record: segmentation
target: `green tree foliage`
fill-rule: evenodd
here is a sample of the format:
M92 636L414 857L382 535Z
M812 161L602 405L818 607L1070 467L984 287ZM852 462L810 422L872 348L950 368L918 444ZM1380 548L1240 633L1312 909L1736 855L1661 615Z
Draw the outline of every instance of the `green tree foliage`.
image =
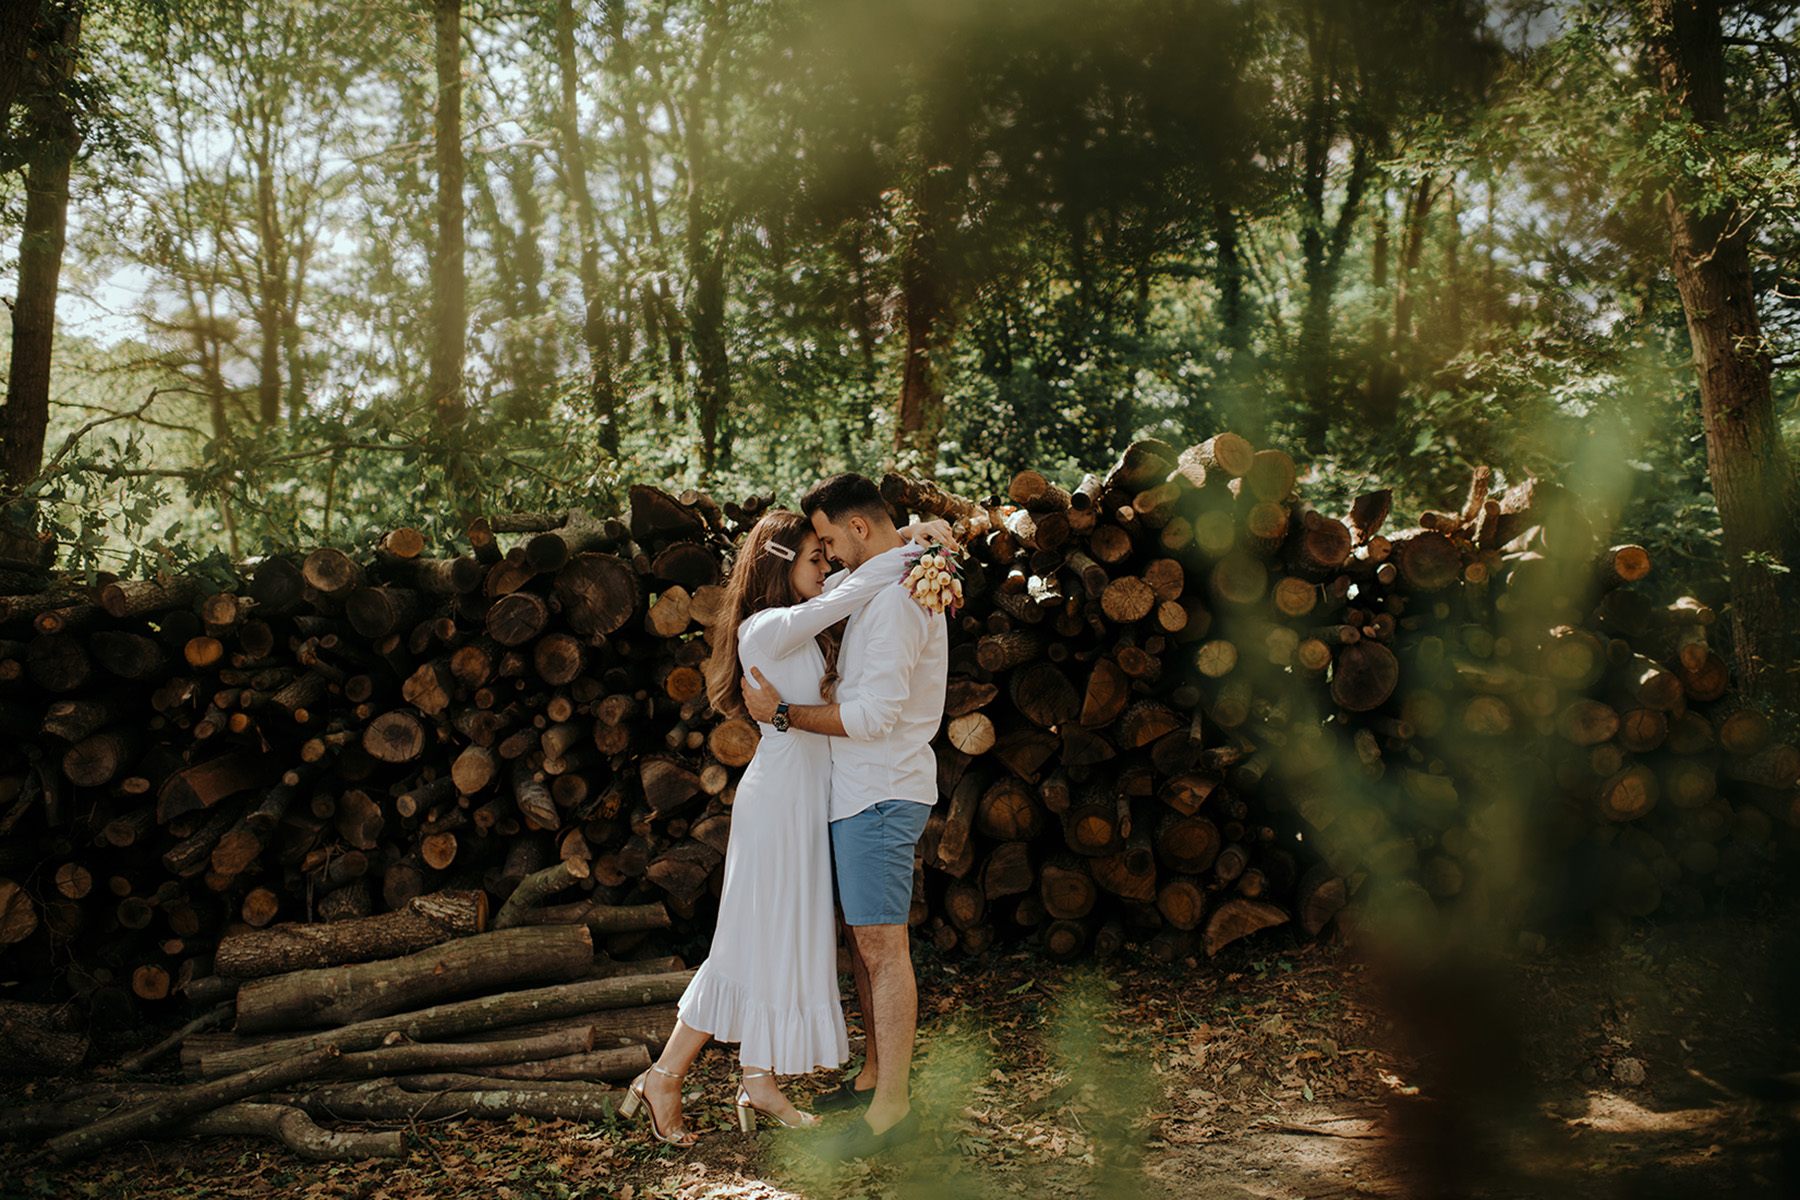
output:
M905 462L982 495L1028 464L1072 482L1136 435L1192 440L1229 427L1302 458L1316 496L1394 485L1403 511L1452 502L1475 465L1563 477L1697 580L1719 574L1718 531L1662 197L1676 177L1712 208L1744 217L1768 357L1791 363L1795 335L1794 18L1772 2L1722 7L1729 123L1698 136L1643 71L1635 0L1532 7L1465 0L1036 0L782 0L549 0L461 4L466 299L462 424L429 422L432 268L440 261L433 8L228 0L111 26L105 77L141 102L136 163L75 175L69 277L84 304L130 289L137 326L104 350L72 342L56 363L93 407L53 414L49 467L33 494L65 500L64 534L92 558L118 529L77 519L81 503L185 513L174 538L251 553L263 543L352 538L396 520L443 522L467 506L568 501L637 477L791 496L821 472ZM116 400L76 373L104 366L133 380ZM1775 372L1775 411L1793 410L1792 372ZM135 546L171 530L140 522Z
M1698 443L1706 450L1703 481L1681 454L1656 453L1657 436L1646 442L1643 502L1666 507L1668 473L1679 471L1708 495L1706 504L1680 508L1704 517L1729 594L1739 676L1754 690L1758 676L1788 692L1795 681L1764 669L1792 659L1783 609L1793 600L1795 474L1778 414L1792 410L1793 383L1771 378L1772 363L1792 356L1791 262L1770 252L1792 242L1796 230L1792 198L1800 184L1800 111L1791 79L1797 21L1788 6L1701 0L1623 0L1575 9L1558 35L1522 64L1521 85L1497 114L1495 145L1509 147L1541 206L1569 231L1558 294L1588 309L1573 314L1602 352L1660 342L1666 354L1661 375L1639 378L1632 402L1672 417L1657 433L1665 446ZM1676 413L1654 392L1665 388L1683 399Z

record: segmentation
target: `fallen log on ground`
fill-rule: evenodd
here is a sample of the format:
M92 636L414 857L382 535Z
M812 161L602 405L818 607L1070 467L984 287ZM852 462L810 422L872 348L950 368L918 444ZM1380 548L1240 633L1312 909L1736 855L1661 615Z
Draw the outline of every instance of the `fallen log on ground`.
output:
M303 1109L316 1118L334 1120L412 1122L466 1117L483 1120L510 1120L516 1117L591 1122L612 1118L624 1090L581 1084L533 1083L517 1087L479 1077L453 1077L441 1087L409 1091L392 1080L380 1079L343 1087L317 1089L275 1097L279 1102Z
M415 1041L431 1040L609 1009L623 1009L678 1000L694 973L690 971L657 976L609 978L476 998L356 1023L329 1032L295 1037L220 1052L202 1057L200 1065L203 1076L213 1078L253 1069L330 1045L345 1053L374 1049L389 1035L399 1033Z
M111 1113L91 1124L48 1140L39 1153L56 1162L65 1163L87 1156L127 1140L147 1137L180 1125L201 1114L239 1100L268 1093L314 1077L340 1056L338 1046L328 1044L254 1068L205 1082L188 1085L144 1103Z
M286 924L225 938L215 956L215 969L221 975L242 980L306 969L372 961L415 952L457 937L481 932L487 924L487 900L482 892L454 892L415 897L394 911L353 921L324 924Z
M160 1132L160 1137L187 1136L264 1137L278 1141L297 1156L313 1161L359 1161L375 1158L398 1158L404 1155L404 1134L397 1130L332 1130L319 1125L312 1116L297 1107L249 1101L228 1104ZM92 1101L41 1105L0 1111L0 1140L26 1141L93 1124L128 1102L122 1097L111 1103Z
M580 978L593 967L593 944L585 925L498 930L457 939L400 958L291 973L254 980L240 988L237 997L237 1031L245 1033L323 1025L346 1025L471 994Z

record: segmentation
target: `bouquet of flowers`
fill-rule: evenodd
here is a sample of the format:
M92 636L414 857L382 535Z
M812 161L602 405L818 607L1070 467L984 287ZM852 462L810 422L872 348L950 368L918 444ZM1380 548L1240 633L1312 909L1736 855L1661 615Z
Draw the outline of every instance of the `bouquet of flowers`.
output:
M918 604L934 615L947 612L954 617L963 600L963 589L957 557L942 545L922 546L906 556L911 568L902 581Z

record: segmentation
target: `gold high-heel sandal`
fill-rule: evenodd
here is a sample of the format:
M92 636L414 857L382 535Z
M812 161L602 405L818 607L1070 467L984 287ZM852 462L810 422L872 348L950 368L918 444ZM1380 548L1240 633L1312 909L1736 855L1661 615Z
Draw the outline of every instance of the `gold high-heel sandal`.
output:
M650 1070L679 1081L685 1077L668 1071L654 1064L649 1069L634 1080L627 1089L627 1097L619 1104L619 1115L625 1119L632 1119L641 1108L645 1112L650 1131L656 1140L676 1146L692 1146L697 1139L678 1122L666 1133L661 1129L654 1106L650 1102L644 1090L644 1084Z
M821 1118L800 1111L798 1123L790 1123L779 1116L754 1104L741 1084L736 1099L736 1110L741 1133L754 1133L757 1113L785 1128L793 1129L812 1128L821 1123ZM767 1077L772 1073L768 1071L751 1071L742 1073L741 1079Z

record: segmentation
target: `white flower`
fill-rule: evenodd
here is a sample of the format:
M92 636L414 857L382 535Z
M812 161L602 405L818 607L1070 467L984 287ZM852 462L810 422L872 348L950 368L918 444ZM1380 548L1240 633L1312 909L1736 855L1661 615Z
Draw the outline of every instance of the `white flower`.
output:
M920 547L916 555L908 556L912 564L902 581L917 603L935 615L946 612L954 615L962 600L962 587L956 558L941 546Z

